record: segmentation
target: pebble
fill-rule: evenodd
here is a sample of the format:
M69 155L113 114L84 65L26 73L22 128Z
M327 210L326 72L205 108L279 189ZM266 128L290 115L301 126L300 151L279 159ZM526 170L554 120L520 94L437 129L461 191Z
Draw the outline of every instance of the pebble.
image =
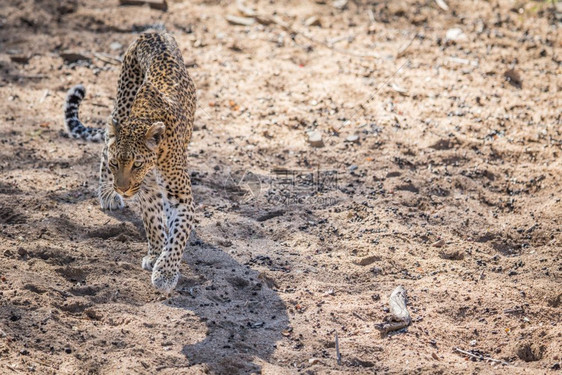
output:
M313 131L308 133L308 142L311 146L316 148L323 147L324 145L321 132L317 131Z
M59 55L65 62L66 63L71 63L79 61L91 61L91 59L87 56L83 54L78 52L68 51L63 51L65 52L60 52Z
M348 136L345 141L347 142L358 143L359 141L359 135L355 134L352 134Z
M121 43L117 42L112 42L110 45L110 49L116 51L114 50L119 50L123 48L123 45Z
M304 24L307 26L321 26L321 23L317 16L312 16L308 18L304 21Z
M255 19L254 18L246 17L240 17L231 15L227 15L225 18L230 24L242 26L250 26L254 24L255 23Z
M446 39L452 41L462 41L467 40L467 37L465 33L459 28L452 28L446 31Z
M431 246L439 248L443 247L446 243L445 240L441 239L437 241Z
M27 64L29 61L31 57L32 56L24 55L11 55L10 58L11 61L14 62L21 64Z

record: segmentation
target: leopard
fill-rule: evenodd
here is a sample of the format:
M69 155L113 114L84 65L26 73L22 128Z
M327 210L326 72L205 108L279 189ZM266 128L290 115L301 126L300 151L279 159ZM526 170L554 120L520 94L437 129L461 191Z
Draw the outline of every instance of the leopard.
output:
M194 224L194 203L188 163L188 146L191 140L196 104L196 88L184 62L181 52L173 36L165 32L147 32L140 35L128 48L123 56L114 105L106 126L101 128L84 125L79 118L79 107L86 94L83 84L74 85L67 93L64 110L66 134L70 137L92 142L104 142L100 160L98 198L102 210L114 210L123 208L127 200L137 201L148 241L148 251L141 261L142 268L151 272L151 283L161 292L169 294L175 289L180 276L179 267Z

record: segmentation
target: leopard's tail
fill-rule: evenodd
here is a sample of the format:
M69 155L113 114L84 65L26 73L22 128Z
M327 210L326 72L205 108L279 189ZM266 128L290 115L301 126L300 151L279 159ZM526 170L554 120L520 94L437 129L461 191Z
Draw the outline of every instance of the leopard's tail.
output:
M73 87L67 92L64 109L65 121L65 126L68 133L71 137L81 139L88 141L97 142L104 139L105 129L101 128L94 128L85 126L79 119L78 112L79 114L79 106L84 97L86 92L84 86L80 84Z

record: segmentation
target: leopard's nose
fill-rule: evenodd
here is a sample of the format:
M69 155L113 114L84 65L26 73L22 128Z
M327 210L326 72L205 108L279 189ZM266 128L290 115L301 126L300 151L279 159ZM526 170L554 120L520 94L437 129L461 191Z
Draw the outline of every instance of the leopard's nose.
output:
M122 195L125 192L130 188L127 186L122 186L114 185L114 190L118 193Z

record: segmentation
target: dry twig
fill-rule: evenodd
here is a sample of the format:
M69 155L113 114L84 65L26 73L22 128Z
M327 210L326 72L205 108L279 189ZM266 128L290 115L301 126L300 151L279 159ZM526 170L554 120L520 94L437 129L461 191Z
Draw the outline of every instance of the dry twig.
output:
M459 348L455 347L454 350L460 353L475 359L483 360L502 364L503 365L510 365L510 363L505 361L496 359L489 357L477 354L472 353L468 351L463 350Z
M93 52L94 57L104 62L115 65L118 65L122 63L122 59L107 54L101 53Z

